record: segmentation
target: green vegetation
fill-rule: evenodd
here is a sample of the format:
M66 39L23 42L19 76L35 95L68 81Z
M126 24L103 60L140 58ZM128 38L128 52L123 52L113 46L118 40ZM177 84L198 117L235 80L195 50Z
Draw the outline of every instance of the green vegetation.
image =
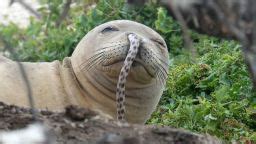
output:
M241 140L242 138L247 139L255 139L255 124L255 120L252 119L253 109L255 110L255 94L252 90L252 85L245 65L237 43L228 41L216 41L212 38L199 36L200 38L199 42L194 45L201 51L199 56L194 63L183 61L179 61L171 66L166 90L159 106L157 110L149 121L149 123L158 123L164 125L169 125L180 128L180 127L194 131L201 132L205 132L228 140L232 139Z
M111 20L120 19L127 19L134 20L149 26L159 32L165 39L170 51L171 65L166 89L158 107L147 124L154 124L167 125L179 128L183 128L197 132L208 133L228 141L235 140L242 141L251 140L256 141L256 94L252 89L252 85L241 53L239 49L239 44L233 41L227 41L201 35L191 32L192 37L197 53L197 57L191 57L185 49L179 25L168 15L165 9L158 6L154 3L150 3L142 7L130 7L125 4L123 0L99 0L96 7L90 6L82 1L72 8L68 17L57 27L56 22L60 16L63 5L62 0L50 1L47 3L42 0L45 6L40 9L43 18L40 22L31 18L31 24L23 30L13 23L7 26L0 26L0 32L16 51L19 55L19 59L23 61L51 61L57 59L61 60L64 57L70 55L81 38L90 30L94 27L100 24Z

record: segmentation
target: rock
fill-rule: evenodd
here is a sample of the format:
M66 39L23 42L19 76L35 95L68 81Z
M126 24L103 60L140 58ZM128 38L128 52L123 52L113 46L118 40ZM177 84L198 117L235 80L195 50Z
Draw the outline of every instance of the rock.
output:
M46 128L50 130L49 135L54 142L55 143L60 144L64 143L71 144L83 143L84 144L154 144L158 143L163 144L216 144L222 143L217 139L207 135L202 135L189 132L184 130L176 129L165 126L140 125L132 124L125 124L125 126L120 126L116 121L112 120L107 120L101 116L96 119L94 118L96 113L87 109L79 108L75 106L70 106L66 108L66 112L58 113L57 112L39 111L39 114L37 118L39 120L43 123ZM14 106L10 106L0 102L0 131L5 132L13 130L24 128L28 125L34 122L30 109L22 108Z

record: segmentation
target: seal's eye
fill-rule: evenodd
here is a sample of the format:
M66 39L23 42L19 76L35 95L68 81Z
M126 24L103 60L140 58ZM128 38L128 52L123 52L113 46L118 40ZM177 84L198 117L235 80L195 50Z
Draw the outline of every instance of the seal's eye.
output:
M100 32L104 34L105 33L115 31L119 31L116 27L110 26L109 26L105 28Z
M159 45L163 47L165 47L165 46L164 42L158 39L152 39L152 41L153 41Z

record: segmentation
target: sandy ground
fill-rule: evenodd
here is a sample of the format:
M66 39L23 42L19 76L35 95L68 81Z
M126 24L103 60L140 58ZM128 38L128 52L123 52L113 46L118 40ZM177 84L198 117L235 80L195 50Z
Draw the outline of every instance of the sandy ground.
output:
M18 24L18 25L22 27L26 27L29 23L29 17L33 15L17 2L14 2L11 6L9 5L10 1L11 0L1 0L0 5L0 23L5 24L7 24L11 21ZM38 0L22 0L31 6L32 8L36 9L40 6L39 5L37 1Z

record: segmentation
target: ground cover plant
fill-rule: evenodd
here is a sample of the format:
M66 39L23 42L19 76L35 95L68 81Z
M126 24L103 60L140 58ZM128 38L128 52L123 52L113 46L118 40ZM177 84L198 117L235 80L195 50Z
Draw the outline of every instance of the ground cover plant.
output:
M197 55L191 55L184 45L179 25L167 13L165 9L152 2L140 7L132 7L125 4L124 0L99 0L96 5L92 2L86 1L77 1L77 4L70 9L69 14L59 25L56 24L61 14L64 4L63 0L47 1L41 0L42 6L39 10L42 17L41 21L31 18L30 25L26 28L20 28L16 25L12 23L6 26L0 25L0 32L3 38L14 48L20 61L47 61L60 60L66 56L70 56L76 45L85 34L94 27L100 24L111 20L120 19L127 19L136 21L144 24L158 31L165 39L169 48L170 56L170 65L169 76L166 89L158 107L147 124L152 124L167 125L179 128L183 128L197 132L209 133L227 141L236 140L245 142L249 140L256 141L256 93L253 91L251 82L241 53L239 49L240 45L236 42L206 36L191 32L191 37L194 43L194 46L197 51ZM12 56L5 52L7 56L12 57Z

